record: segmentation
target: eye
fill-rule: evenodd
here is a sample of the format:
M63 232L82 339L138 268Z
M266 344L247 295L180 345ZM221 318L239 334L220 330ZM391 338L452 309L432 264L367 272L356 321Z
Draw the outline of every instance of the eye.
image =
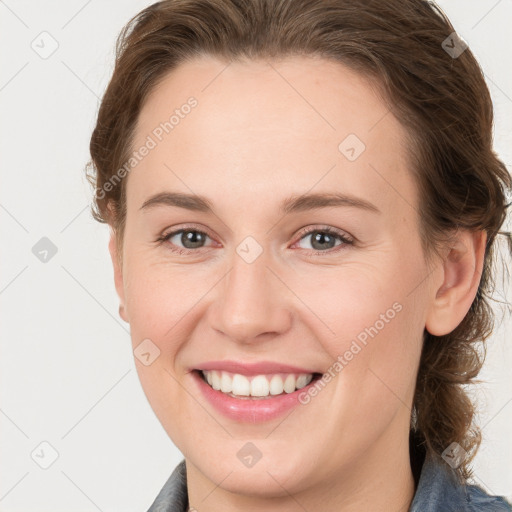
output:
M181 254L185 254L194 251L194 249L201 249L207 238L210 238L208 234L200 230L193 228L180 228L182 229L172 231L163 235L157 239L157 242L162 243L168 243L171 251ZM184 246L180 248L179 243Z
M310 237L314 255L320 255L331 254L343 249L346 245L353 245L354 241L344 233L334 228L327 226L322 227L311 227L302 229L299 234L300 238L298 243ZM198 249L203 249L206 239L212 239L206 232L190 227L183 227L179 229L171 231L159 237L156 241L160 244L166 243L171 251L180 254L189 254L194 252ZM338 239L339 243L335 243Z
M331 254L343 249L346 245L351 245L355 242L344 233L334 228L327 226L323 227L305 228L299 233L300 237L299 243L309 237L311 238L311 243L315 255L320 255ZM340 241L340 243L336 244L336 239Z

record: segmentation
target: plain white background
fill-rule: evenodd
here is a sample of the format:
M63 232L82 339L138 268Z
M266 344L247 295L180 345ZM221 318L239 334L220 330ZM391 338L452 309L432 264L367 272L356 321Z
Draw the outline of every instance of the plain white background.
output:
M91 192L82 172L89 158L88 146L99 103L112 71L115 38L126 21L149 3L141 0L38 2L0 0L0 39L3 50L0 76L2 185L0 199L0 218L2 231L0 289L1 321L1 450L0 511L141 511L146 510L181 457L146 402L136 374L127 325L118 316L118 304L107 247L108 228L93 221L89 212ZM439 2L482 65L495 105L495 148L510 170L512 139L512 76L510 63L512 8L511 0L445 0ZM489 341L488 356L477 395L481 408L484 442L475 462L475 481L491 493L512 497L512 368L511 321L508 314ZM32 251L42 237L50 239L57 252L44 263ZM508 285L498 288L496 297L512 301ZM43 59L40 54L55 49L53 54ZM497 308L500 319L504 309Z

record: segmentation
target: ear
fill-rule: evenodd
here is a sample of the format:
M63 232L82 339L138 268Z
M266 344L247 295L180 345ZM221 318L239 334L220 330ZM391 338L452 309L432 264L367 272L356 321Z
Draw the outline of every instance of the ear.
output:
M117 241L115 233L111 228L110 233L109 250L113 266L115 287L120 300L119 315L125 322L129 322L128 316L125 309L124 288L122 269L120 264L119 251L122 249L117 247Z
M487 233L483 231L470 231L464 230L457 233L453 243L451 243L446 255L441 263L443 279L442 284L435 287L427 317L425 326L428 332L436 336L446 335L453 331L462 321L469 310L478 290L483 267L484 256L487 238Z

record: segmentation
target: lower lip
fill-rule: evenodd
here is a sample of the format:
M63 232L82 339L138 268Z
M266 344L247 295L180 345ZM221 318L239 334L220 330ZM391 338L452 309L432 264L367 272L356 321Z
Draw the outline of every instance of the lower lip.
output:
M199 371L193 371L192 374L205 398L210 402L215 409L224 415L238 422L255 423L268 421L283 415L295 407L301 404L299 401L299 396L313 386L318 379L314 378L308 385L291 393L287 393L269 398L253 399L240 399L234 398L220 391L213 389L202 377Z

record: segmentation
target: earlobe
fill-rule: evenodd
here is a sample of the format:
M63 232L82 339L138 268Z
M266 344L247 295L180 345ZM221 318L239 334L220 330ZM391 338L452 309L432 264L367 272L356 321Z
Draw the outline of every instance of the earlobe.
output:
M446 256L440 264L442 268L443 282L433 292L425 326L429 333L436 336L442 336L450 333L461 323L469 310L478 290L483 266L487 235L486 231L460 231L457 236Z
M111 229L110 236L109 246L109 250L113 266L114 277L115 287L120 300L119 313L120 317L126 322L129 322L125 307L124 286L122 269L120 264L120 260L118 250L116 236L115 232Z
M125 322L129 323L125 310L124 305L121 303L119 307L119 315Z

